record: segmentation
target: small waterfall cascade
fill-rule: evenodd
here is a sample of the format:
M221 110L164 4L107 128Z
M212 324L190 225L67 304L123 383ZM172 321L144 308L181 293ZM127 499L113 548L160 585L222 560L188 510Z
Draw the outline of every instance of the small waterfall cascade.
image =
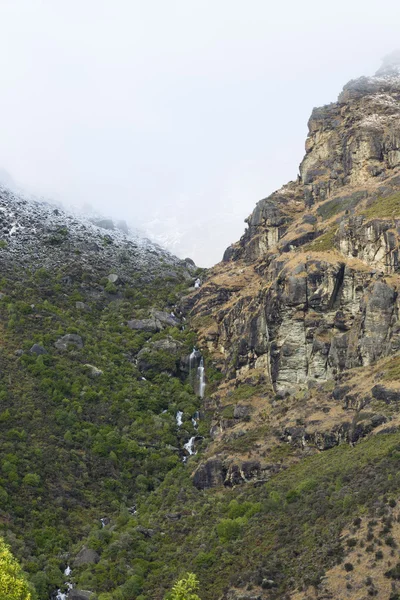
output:
M72 584L68 581L67 582L66 580L65 585L68 591L64 592L63 592L59 589L57 590L57 594L55 598L55 600L68 600L69 590L70 592L73 588ZM64 571L64 575L68 578L71 574L71 569L69 565L67 565L66 569Z
M189 357L189 374L196 363L199 353L195 347L194 347Z
M182 411L178 411L176 415L176 422L178 427L182 426L183 420L182 422L183 413Z
M198 427L198 422L200 418L200 414L199 411L196 411L192 418L192 423L195 429L199 428Z
M205 374L204 361L203 356L200 361L200 364L197 370L198 390L198 391L200 398L204 398L205 389L206 385L205 380Z
M195 438L197 436L192 436L187 443L183 446L186 451L187 451L189 456L191 456L195 454L194 446Z
M193 416L191 420L194 428L196 430L196 434L193 436L183 445L183 449L186 451L187 455L183 457L183 463L186 463L189 457L198 453L195 450L195 442L203 439L201 435L200 437L197 432L198 428L198 422L200 419L200 415L199 411L196 411Z
M204 360L200 352L195 346L189 356L189 377L190 381L193 386L195 391L200 398L204 398L205 388L205 375Z

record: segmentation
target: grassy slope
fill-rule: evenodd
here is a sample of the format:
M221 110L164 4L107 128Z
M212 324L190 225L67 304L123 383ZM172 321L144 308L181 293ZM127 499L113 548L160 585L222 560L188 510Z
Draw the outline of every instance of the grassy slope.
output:
M326 569L343 562L345 551L341 538L342 529L358 517L365 518L371 512L384 510L391 498L397 497L400 491L400 473L397 468L400 455L400 434L373 437L352 448L348 444L306 459L259 487L250 485L230 490L197 491L192 487L187 471L179 467L169 474L161 486L139 510L138 514L113 528L92 533L89 544L101 551L102 558L99 564L81 573L80 585L91 584L103 591L101 599L130 599L126 582L117 590L106 592L112 569L128 572L131 579L144 575L146 580L139 598L161 598L176 577L188 570L195 570L201 582L203 600L218 598L230 586L247 589L271 587L272 597L281 598L292 588L317 584ZM153 530L153 537L147 538L136 529L138 523ZM170 520L177 513L181 514L179 520Z

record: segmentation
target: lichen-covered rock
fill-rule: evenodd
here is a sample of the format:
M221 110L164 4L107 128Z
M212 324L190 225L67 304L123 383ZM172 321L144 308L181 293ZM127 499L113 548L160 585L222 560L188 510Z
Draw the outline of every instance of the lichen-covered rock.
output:
M99 562L100 558L99 554L95 551L84 546L79 552L76 556L74 560L74 566L78 567L87 564L96 564Z
M54 346L59 350L64 351L68 350L68 346L73 346L79 349L83 348L83 342L82 337L76 334L67 334L55 341Z
M133 330L149 332L157 332L161 330L160 324L154 319L134 319L127 322L128 327Z
M281 398L327 381L353 368L371 366L379 360L400 351L400 329L398 291L400 218L400 75L379 72L375 77L359 79L348 84L336 103L314 110L310 118L305 157L300 166L300 177L259 202L247 221L248 227L240 241L229 248L224 257L225 262L212 273L200 290L186 301L185 310L198 320L204 343L222 372L230 379L244 380L254 372ZM364 405L367 396L347 394L342 403L349 408ZM214 327L203 332L201 322L214 317ZM214 423L213 435L220 435L222 423Z

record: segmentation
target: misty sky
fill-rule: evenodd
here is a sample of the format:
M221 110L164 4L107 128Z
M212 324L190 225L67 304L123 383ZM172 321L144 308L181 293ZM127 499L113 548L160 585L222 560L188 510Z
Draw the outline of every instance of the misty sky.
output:
M0 54L1 82L0 105L0 166L8 171L23 189L70 204L89 205L106 215L124 219L167 241L178 256L190 256L201 266L208 266L220 260L224 249L244 232L244 221L257 201L296 176L303 153L307 121L313 107L334 101L347 80L376 71L384 55L399 47L400 2L396 1L340 0L329 3L313 0L99 0L0 0Z

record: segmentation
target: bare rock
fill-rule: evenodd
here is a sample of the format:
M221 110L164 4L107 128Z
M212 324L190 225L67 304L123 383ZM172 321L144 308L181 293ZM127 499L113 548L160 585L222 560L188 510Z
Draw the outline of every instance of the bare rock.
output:
M99 554L95 551L84 546L82 548L76 556L74 560L74 566L78 567L85 564L97 564L100 560Z

